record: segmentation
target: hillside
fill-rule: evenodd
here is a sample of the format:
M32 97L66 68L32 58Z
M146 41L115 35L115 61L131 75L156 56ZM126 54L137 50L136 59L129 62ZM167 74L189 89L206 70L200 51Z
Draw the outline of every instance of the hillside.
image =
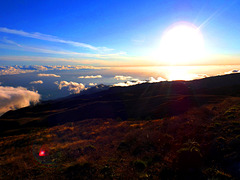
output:
M127 120L132 118L140 120L149 119L153 119L172 116L188 111L191 107L199 107L205 104L220 102L227 96L238 96L240 91L240 74L232 74L228 75L207 78L199 80L189 81L162 82L158 83L149 83L126 87L113 87L107 90L88 95L76 95L52 101L43 102L38 105L24 108L14 111L9 111L0 117L0 123L1 131L3 134L6 130L33 127L49 127L68 122L72 122L92 118L111 118Z
M239 96L240 82L240 73L191 81L162 82L151 84L143 84L126 88L116 87L90 95L76 95L53 101L43 102L39 105L8 112L0 118L1 128L0 151L1 165L0 178L11 179L117 179L240 179L240 173L239 169L240 163L240 100Z

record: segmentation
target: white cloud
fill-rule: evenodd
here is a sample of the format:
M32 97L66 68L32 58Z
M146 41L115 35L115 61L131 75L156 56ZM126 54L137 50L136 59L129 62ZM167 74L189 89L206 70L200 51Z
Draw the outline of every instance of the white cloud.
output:
M28 84L43 84L43 81L41 80L37 80L39 81L33 81Z
M107 48L99 48L100 53L84 53L73 51L66 50L53 48L54 47L44 47L46 48L39 47L35 47L31 46L21 45L11 40L5 39L7 40L3 40L4 43L8 43L6 44L0 44L0 48L5 49L15 50L33 52L37 52L49 54L54 54L61 55L70 56L70 57L72 61L72 57L78 58L86 58L107 59L124 57L121 55L126 55L126 53L124 52L112 53L110 54L106 53L102 53L102 49L107 52L108 51ZM65 60L66 62L66 57ZM49 59L48 57L47 59Z
M235 69L227 72L224 73L226 74L239 73L240 73L240 70Z
M27 69L22 69L11 66L6 66L8 67L1 66L0 71L0 75L4 75L15 74L27 73L36 71L37 70Z
M52 74L38 74L39 77L62 77L60 75Z
M22 36L37 39L43 40L47 41L60 43L67 44L74 46L86 48L93 50L102 51L108 51L113 50L106 47L96 47L89 44L74 41L64 40L59 38L55 36L39 33L37 32L31 33L20 30L11 29L4 27L0 27L0 32L11 34L19 35Z
M89 86L96 86L98 84L96 83L89 83Z
M151 83L163 81L165 81L167 80L161 77L159 77L156 79L153 77L149 77L149 82Z
M122 82L114 84L113 86L121 86L123 87L135 85L145 83L151 83L163 81L165 81L167 80L161 77L159 77L156 79L153 77L149 77L149 80L143 80L135 79L131 79L131 81ZM129 77L131 76L126 76ZM122 78L121 80L123 80Z
M133 81L128 81L115 84L112 86L122 86L122 87L126 86L130 86L140 84L145 83L148 81L144 81L136 79Z
M119 80L128 80L132 78L131 76L125 76L121 75L117 75L113 78Z
M85 89L85 88L84 84L70 81L71 82L64 81L57 82L59 81L57 81L53 84L56 84L60 90L64 87L68 87L68 90L74 92L72 93L76 94L80 93L80 91Z
M40 96L37 92L27 90L26 88L20 87L15 88L13 87L6 87L0 86L0 115L10 110L14 110L20 108L25 107L30 105L30 103L35 103L39 102Z
M5 37L4 36L2 42L9 44L12 44L17 46L22 47L21 45L13 41L8 39Z
M91 76L87 75L89 76L80 76L77 78L83 78L87 79L94 78L102 78L102 76L100 75L89 75Z

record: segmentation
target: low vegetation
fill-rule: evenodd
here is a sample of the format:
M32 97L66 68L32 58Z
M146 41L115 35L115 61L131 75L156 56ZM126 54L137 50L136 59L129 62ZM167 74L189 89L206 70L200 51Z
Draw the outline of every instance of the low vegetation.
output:
M0 141L0 179L160 179L238 179L240 175L239 167L240 159L240 98L236 98L230 97L224 101L216 104L211 104L205 105L199 108L193 108L181 115L151 120L134 120L124 121L120 119L89 119L77 122L72 122L48 128L36 128L27 133L13 136L2 137Z

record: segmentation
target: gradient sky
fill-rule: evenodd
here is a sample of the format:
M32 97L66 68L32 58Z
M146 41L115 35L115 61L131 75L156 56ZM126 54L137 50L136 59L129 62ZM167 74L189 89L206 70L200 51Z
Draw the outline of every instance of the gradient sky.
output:
M158 50L159 44L164 31L173 24L182 21L191 23L200 28L205 41L205 47L210 55L207 60L200 62L192 62L192 64L240 64L240 1L238 0L200 0L196 1L184 0L90 0L48 0L44 1L14 0L0 1L0 65L51 64L72 64L104 66L141 65L161 65L161 59L157 62L151 59L151 55Z

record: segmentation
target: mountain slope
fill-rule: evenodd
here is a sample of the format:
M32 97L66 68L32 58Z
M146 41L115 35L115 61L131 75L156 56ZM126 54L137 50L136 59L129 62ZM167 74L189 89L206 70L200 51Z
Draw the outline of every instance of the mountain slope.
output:
M170 82L148 83L127 87L113 87L107 90L88 95L77 95L64 98L58 100L43 102L37 105L24 108L14 111L10 111L1 116L0 119L1 131L3 132L11 129L15 129L31 127L40 127L45 126L49 127L67 122L71 122L93 118L115 118L126 120L132 119L132 118L140 120L149 119L153 119L176 115L185 112L194 107L199 107L205 104L220 102L221 101L228 96L239 95L240 83L240 74L232 74L228 75L212 77L191 81L176 81Z
M209 179L240 179L240 173L239 168L240 152L239 146L240 140L239 134L240 124L240 98L236 97L228 97L223 102L219 102L215 104L207 104L199 108L193 108L181 115L151 120L138 120L124 121L107 118L90 119L69 123L48 128L33 129L27 133L0 138L0 152L1 164L0 179L115 179Z
M38 105L7 112L1 118L0 158L1 162L0 179L228 179L240 179L239 167L240 163L240 99L239 95L240 79L240 74L234 74L191 81L164 82L151 84L143 84L126 88L116 87L90 95L76 95L52 101L44 102Z

